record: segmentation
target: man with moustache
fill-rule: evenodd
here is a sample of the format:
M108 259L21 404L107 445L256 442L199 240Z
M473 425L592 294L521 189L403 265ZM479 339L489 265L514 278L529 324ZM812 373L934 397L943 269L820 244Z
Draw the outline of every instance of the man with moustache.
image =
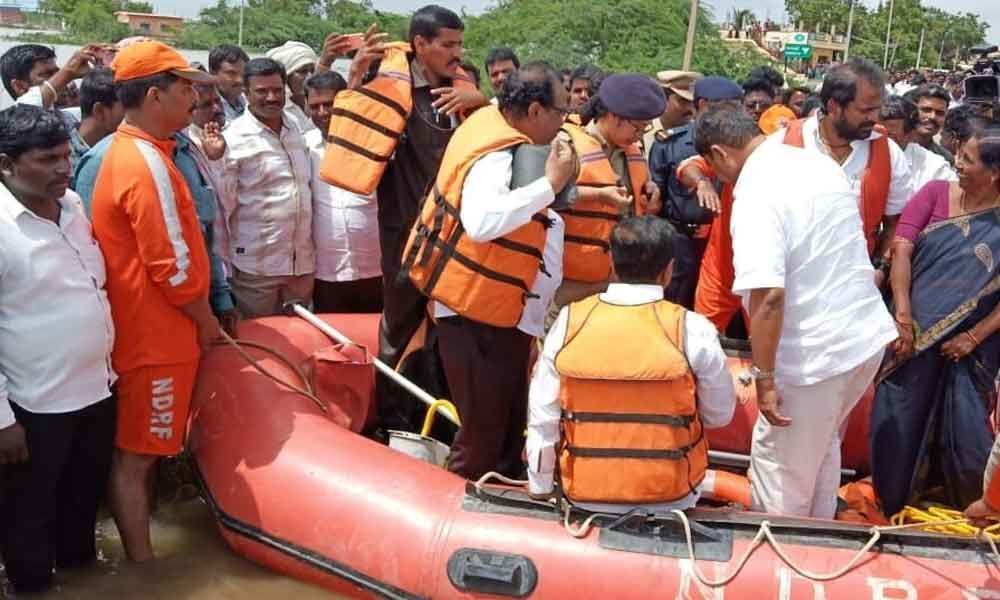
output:
M221 132L225 119L222 102L215 85L211 83L195 83L194 88L196 100L191 114L193 122L185 129L174 133L173 161L190 189L200 221L211 268L210 300L213 312L227 332L234 333L238 317L222 260L214 245L216 220L218 208L218 191L221 187L221 170L223 163L219 159L224 155L226 147ZM71 185L79 195L88 214L93 202L95 183L112 140L108 135L84 154L74 171Z
M879 118L886 76L878 66L866 59L856 58L829 71L824 81L820 94L823 107L819 115L791 123L787 128L773 134L783 137L784 142L827 157L841 166L858 200L869 254L878 270L876 277L880 284L888 270L888 258L896 224L900 214L913 193L909 167L905 154L876 124Z
M302 133L285 110L287 78L283 66L271 58L259 58L248 61L244 74L244 84L248 99L248 110L228 126L223 133L227 147L220 194L220 218L216 233L219 238L219 249L230 268L230 282L239 312L248 319L280 314L285 302L296 300L308 303L313 295L315 260L312 227L311 165L307 145Z
M106 487L114 441L115 405L111 387L117 377L111 366L115 331L105 286L106 268L77 194L67 188L69 177L69 135L58 115L34 106L17 105L0 112L0 331L0 458L5 488L0 498L0 549L7 579L18 597L49 588L54 571L92 564L96 558L95 521Z
M192 68L177 51L158 41L140 41L121 49L111 66L127 118L112 137L97 177L93 202L93 228L107 264L107 286L116 333L112 364L119 374L116 447L111 470L110 504L128 559L139 563L154 559L149 530L152 499L152 477L158 457L176 455L182 450L187 419L201 352L219 336L219 325L209 303L210 265L190 188L173 162L174 134L190 124L195 98L192 82L214 82L210 75Z
M446 147L462 117L489 103L486 97L470 85L460 85L465 76L460 67L463 54L464 25L460 17L452 11L436 5L428 5L417 10L410 19L407 50L401 60L408 66L409 84L402 92L412 99L412 108L406 115L405 127L396 141L376 189L384 301L380 330L379 357L388 364L396 367L427 317L427 299L407 279L399 277L406 237L416 219L429 185L437 173ZM384 63L393 63L401 49L399 45L386 43L387 34L379 33L372 28L366 35L365 44L357 51L347 80L351 89L373 86L382 78L376 74ZM377 381L380 423L386 429L406 429L422 420L423 409L381 375ZM440 369L434 368L433 353L420 353L428 361L412 360L414 371L406 371L429 388L440 380ZM330 144L325 153L328 158L336 146Z
M250 59L243 49L234 45L224 44L210 50L208 63L209 72L217 78L217 85L225 116L227 122L231 122L244 113L247 101L243 91L243 72L247 63Z
M941 132L949 108L950 98L949 94L944 87L934 84L924 84L908 92L904 97L916 104L918 120L917 126L912 133L911 140L925 149L942 157L950 163L954 161L953 155L934 139Z

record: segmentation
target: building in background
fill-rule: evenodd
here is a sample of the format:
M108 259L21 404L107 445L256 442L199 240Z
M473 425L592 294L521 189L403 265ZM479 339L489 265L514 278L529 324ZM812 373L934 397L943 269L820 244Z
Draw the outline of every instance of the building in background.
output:
M22 25L26 23L26 16L18 2L5 2L0 4L0 25Z
M121 11L114 13L117 21L128 26L132 34L157 38L173 38L179 34L183 26L183 18L175 16Z

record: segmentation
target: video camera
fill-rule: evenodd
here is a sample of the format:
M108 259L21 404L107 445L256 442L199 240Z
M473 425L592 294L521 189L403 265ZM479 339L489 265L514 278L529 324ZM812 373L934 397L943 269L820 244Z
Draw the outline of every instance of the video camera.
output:
M1000 60L989 57L999 49L995 44L990 46L984 45L970 48L969 53L978 57L973 66L974 75L967 77L963 83L965 101L971 104L984 105L995 105L1000 99Z

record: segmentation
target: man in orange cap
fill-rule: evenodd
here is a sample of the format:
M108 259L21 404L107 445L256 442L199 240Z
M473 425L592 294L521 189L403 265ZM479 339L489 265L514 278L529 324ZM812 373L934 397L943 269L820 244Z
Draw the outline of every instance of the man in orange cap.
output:
M139 562L153 559L149 530L152 478L157 458L180 453L201 348L205 347L219 335L219 324L209 305L210 266L191 191L173 161L174 133L190 125L195 102L193 84L214 82L212 76L190 67L187 60L167 45L154 41L141 41L122 49L112 64L120 99L126 112L125 121L115 133L96 179L92 208L94 232L105 256L112 315L118 332L112 355L113 366L118 373L118 421L110 487L110 506L129 559Z

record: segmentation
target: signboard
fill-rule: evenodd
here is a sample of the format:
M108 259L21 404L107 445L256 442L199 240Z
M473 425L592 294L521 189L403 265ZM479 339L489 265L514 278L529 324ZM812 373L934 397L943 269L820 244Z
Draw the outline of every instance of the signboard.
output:
M789 60L808 59L812 57L812 46L808 44L786 44L783 51L785 59Z
M801 32L797 32L790 35L787 42L791 44L808 44L808 33Z

